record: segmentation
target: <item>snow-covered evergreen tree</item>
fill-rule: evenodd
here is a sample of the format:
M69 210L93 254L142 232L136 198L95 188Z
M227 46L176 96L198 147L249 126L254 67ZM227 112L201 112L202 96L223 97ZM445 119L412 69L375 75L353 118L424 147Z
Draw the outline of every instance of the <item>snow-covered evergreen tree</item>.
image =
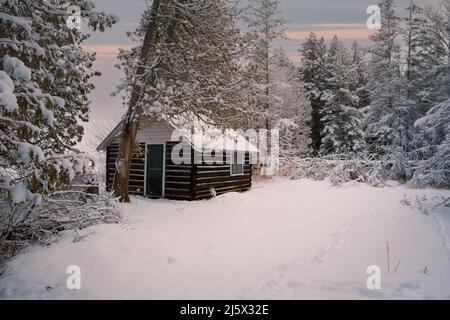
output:
M422 14L419 21L416 44L418 51L416 54L417 65L415 69L415 83L418 89L422 105L422 112L426 112L433 106L450 98L450 90L449 86L450 80L449 60L450 44L450 0L439 0L433 5L428 6L421 10Z
M438 104L429 110L426 116L416 121L415 125L418 129L423 131L427 142L427 148L432 155L420 163L411 182L422 187L429 186L450 188L450 100L446 100Z
M356 93L359 99L358 108L362 108L367 106L370 102L369 98L369 94L367 86L368 80L368 69L367 48L363 47L356 41L354 41L351 47L350 53L351 57L351 62L352 82L350 85L350 89Z
M278 8L279 0L250 0L245 13L244 19L247 24L248 36L251 42L253 49L252 61L256 88L257 104L254 117L254 123L259 128L270 129L270 125L274 118L271 110L276 102L276 98L273 94L274 84L271 77L273 73L271 69L274 53L273 44L276 39L285 38L284 31L284 21L281 17Z
M405 66L406 70L405 75L407 80L411 82L415 79L419 72L418 67L419 66L418 53L422 50L421 45L420 36L421 30L423 26L426 22L419 13L423 10L415 4L413 0L411 0L409 6L406 8L407 12L407 17L403 19L403 23L400 27L400 32L403 38L405 45ZM411 94L415 93L412 90L410 93Z
M322 99L325 101L325 105L321 111L322 118L321 118L323 129L322 134L322 142L320 148L321 154L340 154L357 153L363 150L364 146L364 136L362 131L361 122L362 118L358 108L359 98L357 94L357 81L356 74L352 68L353 60L348 51L335 35L331 42L326 57L326 69L327 73L326 86Z
M82 138L83 129L79 122L87 121L89 108L87 95L93 88L90 78L98 73L91 70L94 55L82 51L80 44L88 38L87 29L102 30L116 21L116 17L95 11L95 3L89 0L61 1L1 0L0 5L0 169L0 188L9 195L15 204L35 197L32 193L46 193L70 181L76 173L83 172L91 161L71 149ZM70 29L66 23L68 16L67 9L69 5L78 5L81 9L81 15L87 23L84 30ZM6 174L2 167L13 169L14 175Z
M450 0L440 0L434 5L425 7L421 12L420 23L417 27L418 31L417 44L418 49L416 54L417 66L413 69L415 73L412 82L419 98L417 103L420 107L416 109L419 118L415 124L416 131L414 143L414 157L422 160L414 175L413 182L418 185L423 186L430 185L444 187L449 187L450 175L450 72Z
M272 88L271 92L274 99L270 110L272 122L271 127L280 129L280 153L282 157L306 156L311 153L311 132L310 128L311 114L311 105L298 75L296 68L282 48L274 51L271 61L270 72L270 77L272 84Z
M398 42L399 28L399 18L395 15L393 0L385 0L380 3L381 13L381 28L371 38L374 44L371 50L372 55L369 68L369 78L368 87L370 94L370 105L365 108L365 126L371 153L381 155L389 153L394 149L407 147L410 140L410 128L413 122L411 110L414 106L414 101L408 97L409 87L401 72L401 61L400 46Z
M311 131L312 147L315 152L319 151L321 143L321 133L323 129L321 119L321 111L324 106L324 102L322 99L325 88L326 70L325 66L326 52L326 46L323 38L318 39L314 33L311 33L304 43L299 51L302 56L302 62L299 71L301 81L304 83L305 89L309 97L312 109Z
M409 129L410 133L409 140L410 146L406 149L408 153L407 157L411 160L428 159L432 154L432 148L428 147L429 142L424 130L418 130L420 127L410 125L416 120L425 116L432 107L450 98L448 61L449 43L449 32L448 27L450 1L446 0L438 1L422 8L418 6L412 0L407 8L407 16L403 21L400 30L403 37L403 48L405 49L403 54L405 71L403 81L406 88L409 107L408 113L410 120Z

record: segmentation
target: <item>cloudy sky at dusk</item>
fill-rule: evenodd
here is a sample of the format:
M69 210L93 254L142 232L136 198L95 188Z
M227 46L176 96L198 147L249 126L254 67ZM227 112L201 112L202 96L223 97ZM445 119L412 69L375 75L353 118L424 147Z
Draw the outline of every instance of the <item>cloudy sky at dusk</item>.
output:
M302 42L307 35L312 32L329 39L335 34L347 44L357 40L366 44L370 43L367 39L371 31L366 27L366 21L368 17L366 10L369 5L376 4L377 0L280 0L280 10L283 18L287 20L286 33L290 41L279 41L277 45L283 47L294 62L298 63L300 59L298 51ZM95 64L96 69L102 72L102 77L95 79L96 88L91 95L91 124L87 126L87 135L98 122L107 121L117 122L125 111L121 106L120 98L114 98L110 97L121 77L121 73L113 65L117 63L116 56L119 48L128 48L133 45L126 36L126 31L131 31L136 27L142 13L146 6L146 0L96 0L97 9L117 15L121 21L103 33L96 33L85 43L85 50L97 52L97 60ZM408 6L410 0L396 0L398 15L402 15L402 10ZM431 0L414 1L421 5L433 2Z

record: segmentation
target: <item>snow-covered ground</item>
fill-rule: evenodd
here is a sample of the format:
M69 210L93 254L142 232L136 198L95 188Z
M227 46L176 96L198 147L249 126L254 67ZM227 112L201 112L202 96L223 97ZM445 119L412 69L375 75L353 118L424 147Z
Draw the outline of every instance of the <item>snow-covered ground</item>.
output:
M268 181L255 182L251 191L244 193L230 193L211 200L187 202L133 198L132 203L123 205L126 222L120 225L98 225L85 231L87 236L83 241L73 242L74 234L68 233L58 242L48 247L34 247L10 261L6 272L0 278L0 298L70 298L229 299L373 298L402 299L450 299L450 208L438 205L450 192L443 190L419 190L402 187L376 188L361 184L349 184L339 187L331 187L326 182L296 181L276 178ZM81 269L81 290L67 290L66 285L66 269L68 265L78 265ZM369 290L366 285L368 265L378 265L381 269L381 290ZM389 242L391 273L387 272L386 242Z

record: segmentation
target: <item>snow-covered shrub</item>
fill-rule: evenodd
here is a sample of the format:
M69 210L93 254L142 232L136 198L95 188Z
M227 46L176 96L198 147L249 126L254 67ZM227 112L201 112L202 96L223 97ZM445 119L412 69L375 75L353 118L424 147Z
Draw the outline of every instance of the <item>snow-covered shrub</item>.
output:
M375 159L358 157L352 158L355 155L331 155L315 158L299 158L283 162L280 174L294 179L300 179L304 178L316 180L326 180L335 186L346 182L353 181L363 182L375 186L383 186L386 180L391 179L391 170L393 166L391 162L383 161L379 159Z
M99 190L99 180L94 157L86 154L77 154L72 157L68 155L54 158L50 169L45 166L43 168L35 167L32 175L26 176L20 168L14 169L0 166L0 266L2 260L12 256L28 244L35 243L47 244L57 237L60 231L71 230L77 231L98 223L115 223L120 221L120 215L116 199L110 194ZM79 161L83 155L85 161ZM39 178L40 184L34 181Z
M45 245L56 239L60 232L67 230L72 230L76 232L92 225L100 223L117 223L121 221L121 216L117 206L117 200L107 193L98 195L70 189L54 192L42 197L30 197L25 200L23 198L27 195L20 194L16 196L25 201L17 202L7 194L7 191L3 189L0 194L0 265L3 260L14 255L28 244L33 243L39 243ZM23 187L24 192L28 190Z
M290 177L292 179L299 179L306 178L316 180L328 180L334 185L340 184L346 182L355 180L360 181L368 181L371 177L371 170L375 165L375 161L360 159L351 159L351 157L347 155L331 155L333 156L328 156L313 158L301 158L293 159L288 162L286 161L282 163L281 175Z
M346 182L355 180L362 181L364 176L367 171L368 167L363 163L359 161L342 161L337 163L336 165L330 173L329 178L330 183L334 185L338 185Z
M383 166L387 172L385 173L386 177L393 180L397 180L402 182L406 182L412 178L413 172L411 166L411 162L408 158L408 155L404 152L402 148L399 147L387 154L383 159Z
M432 155L417 164L413 177L410 183L415 186L422 187L427 186L445 188L450 188L450 100L447 100L431 108L424 117L416 121L415 126L424 134L425 138L424 142L425 146L421 148L425 150Z
M405 154L399 151L385 156L381 159L361 158L352 159L351 156L337 155L313 158L299 158L281 161L281 166L280 175L288 177L292 179L299 179L328 180L332 185L337 185L351 181L355 181L367 183L373 186L382 187L390 180L394 180L402 183L406 183L413 187L424 188L428 187L439 188L450 188L450 180L449 176L450 168L450 152L438 152L432 159L412 161L407 158Z

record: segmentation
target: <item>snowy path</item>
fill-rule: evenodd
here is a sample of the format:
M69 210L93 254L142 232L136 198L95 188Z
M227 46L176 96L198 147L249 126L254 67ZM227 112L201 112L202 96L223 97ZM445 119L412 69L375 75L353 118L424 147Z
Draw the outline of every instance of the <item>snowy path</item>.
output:
M47 248L34 247L12 260L7 271L0 279L0 298L88 298L215 299L248 298L253 299L346 298L437 298L450 299L450 209L445 207L432 208L450 195L448 191L410 189L403 187L373 188L365 185L351 184L341 187L332 187L324 182L278 180L256 182L252 190L242 194L228 194L209 201L189 202L134 199L132 204L124 205L126 221L123 225L100 225L85 231L92 234L85 240L73 244L73 235L69 233L60 241ZM66 267L73 264L80 265L82 272L82 290L69 292L66 287ZM366 289L367 267L376 264L382 269L381 290ZM391 271L399 264L396 272L387 273L386 241L390 245ZM427 274L418 272L427 266Z

